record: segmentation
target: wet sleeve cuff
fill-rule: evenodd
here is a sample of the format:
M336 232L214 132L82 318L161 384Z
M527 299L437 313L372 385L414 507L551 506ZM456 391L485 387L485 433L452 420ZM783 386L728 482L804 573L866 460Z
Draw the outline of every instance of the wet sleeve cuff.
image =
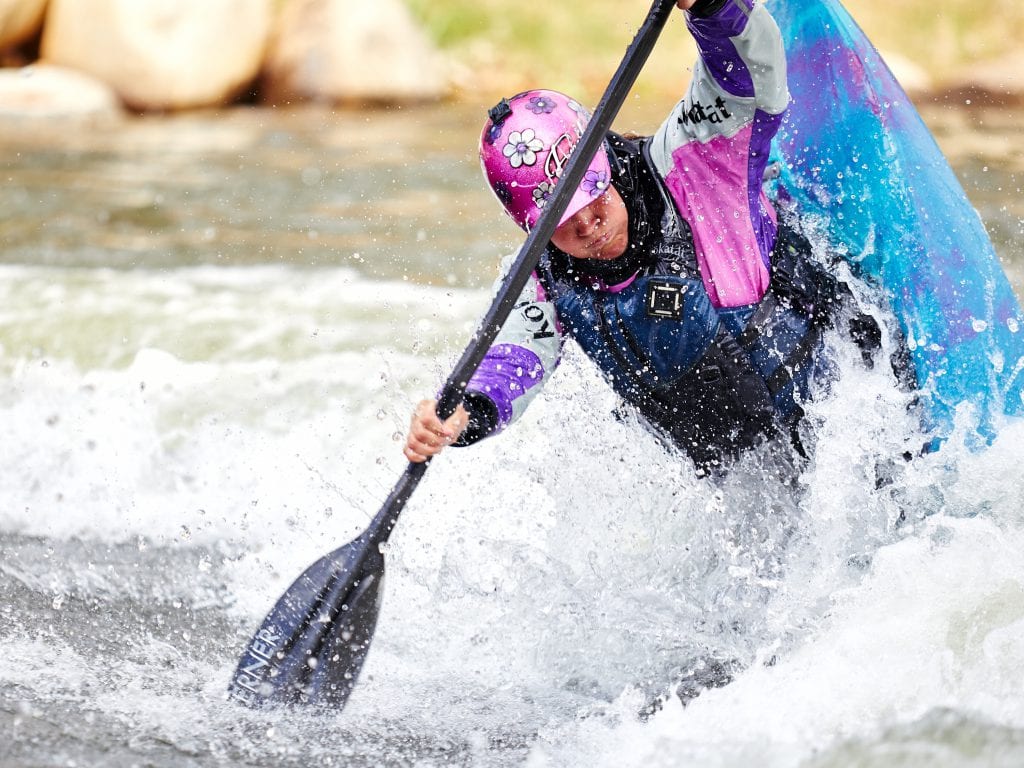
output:
M464 396L463 405L469 415L469 422L459 437L452 445L456 446L468 446L485 438L497 430L500 423L497 405L487 396L479 392L467 391Z
M699 0L687 11L692 15L699 18L706 18L712 16L722 9L730 0Z

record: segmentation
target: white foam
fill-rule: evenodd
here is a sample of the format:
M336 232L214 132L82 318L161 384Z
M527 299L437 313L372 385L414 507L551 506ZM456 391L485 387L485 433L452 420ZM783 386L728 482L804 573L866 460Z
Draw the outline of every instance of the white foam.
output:
M830 398L808 406L819 448L792 488L784 468L763 455L750 458L723 484L695 478L689 464L615 410L616 400L588 360L570 346L560 372L520 423L501 436L436 460L399 521L388 556L383 608L370 658L343 721L385 721L453 739L507 731L538 740L525 759L528 766L795 765L845 739L870 740L888 725L914 723L942 706L1012 728L1024 728L1017 683L1024 654L1023 484L1018 470L1024 427L1010 422L989 449L965 446L970 413L961 414L962 430L940 452L906 464L899 454L921 447L906 396L896 391L886 370L865 371L852 354L839 356L843 377ZM207 547L229 558L221 573L235 602L232 617L254 625L303 567L359 532L405 467L398 444L415 400L433 391L471 332L485 294L364 281L345 271L195 269L156 273L89 273L78 288L56 289L45 269L3 268L9 303L0 318L7 339L0 403L6 438L1 444L0 526L5 533ZM205 685L206 700L191 707L155 696L141 683L126 697L97 698L96 706L179 740L208 717L234 658L209 667L188 666L177 685ZM730 686L703 694L684 709L672 699L646 724L634 714L703 655L736 660L747 666ZM58 306L67 322L108 315L113 323L60 336L70 346L34 348ZM89 662L58 649L54 682L78 696L73 668L96 675ZM30 643L14 649L31 677L51 650ZM142 649L138 679L147 680L163 651ZM176 725L156 725L172 710L182 712ZM114 317L137 317L121 335ZM491 765L486 746L478 746L480 765ZM2 679L21 684L10 666Z

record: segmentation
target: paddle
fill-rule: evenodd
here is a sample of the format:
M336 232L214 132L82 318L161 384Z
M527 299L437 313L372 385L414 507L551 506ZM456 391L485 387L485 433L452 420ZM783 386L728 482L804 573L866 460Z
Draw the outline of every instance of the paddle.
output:
M387 540L403 508L426 471L426 463L410 463L375 518L358 538L313 563L285 592L263 622L243 654L229 687L229 697L251 706L266 704L318 704L342 708L353 688L369 648L377 618L385 563L380 547ZM541 216L527 238L486 315L442 389L436 411L442 420L448 418L462 401L466 387L525 286L571 198L653 48L676 0L656 0L622 60Z

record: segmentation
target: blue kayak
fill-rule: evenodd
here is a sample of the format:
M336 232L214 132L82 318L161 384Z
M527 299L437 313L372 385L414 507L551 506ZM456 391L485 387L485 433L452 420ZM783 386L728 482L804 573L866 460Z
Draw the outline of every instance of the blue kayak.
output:
M819 214L827 223L828 235L858 273L883 287L907 337L931 431L940 438L949 434L958 405L974 404L979 433L990 440L1004 414L1021 415L1024 410L1024 321L1020 306L979 217L920 115L877 51L837 0L769 0L768 7L779 24L786 44L792 103L776 145L783 158L781 185L807 213Z

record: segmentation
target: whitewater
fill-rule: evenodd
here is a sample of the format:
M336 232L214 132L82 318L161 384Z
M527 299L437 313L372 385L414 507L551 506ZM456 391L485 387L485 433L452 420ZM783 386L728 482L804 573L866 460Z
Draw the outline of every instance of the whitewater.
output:
M227 683L247 640L278 596L308 564L359 534L405 466L400 446L413 404L443 381L490 300L489 277L498 255L475 256L499 219L468 221L441 243L434 239L430 203L397 233L386 196L370 202L334 185L340 172L312 151L348 152L363 138L310 140L294 149L294 125L192 121L206 133L191 151L194 173L160 181L207 191L198 213L166 190L137 203L112 190L103 210L166 211L195 246L189 256L147 239L153 257L113 267L154 224L128 225L114 245L101 240L109 225L45 247L10 249L0 271L0 753L2 765L551 766L1015 766L1024 763L1024 486L1019 469L1024 425L1005 422L990 446L974 438L970 408L957 413L957 430L940 451L906 461L923 443L912 397L898 390L886 365L870 368L835 338L829 337L841 375L828 396L808 406L810 461L754 453L724 480L702 478L630 418L581 352L570 346L552 383L514 428L471 449L448 451L434 463L406 508L389 544L381 615L364 672L344 712L251 711L226 700ZM296 208L313 210L316 226L297 228L301 212L284 208L248 222L321 251L297 259L232 257L229 221L207 236L203 215L230 209L216 180L269 146L293 149ZM453 172L415 193L442 199L479 185L472 162L419 148L371 174L387 189L402 174ZM373 203L366 225L342 244L328 219ZM675 695L678 680L702 680L717 667L734 678L724 687ZM129 127L151 164L163 150L147 123ZM372 262L388 232L419 255ZM1009 215L1003 253L1021 258L1020 220ZM85 148L84 157L120 178L126 161ZM64 217L88 219L69 192ZM453 259L415 262L433 249Z

